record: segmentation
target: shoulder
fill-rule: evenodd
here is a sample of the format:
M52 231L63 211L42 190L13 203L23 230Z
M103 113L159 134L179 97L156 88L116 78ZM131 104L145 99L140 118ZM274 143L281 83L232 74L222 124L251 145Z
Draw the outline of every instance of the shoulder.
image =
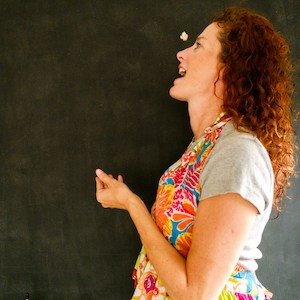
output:
M254 134L245 132L238 132L230 121L224 128L209 155L203 168L200 178L200 182L202 190L202 199L210 196L232 192L238 193L244 198L255 204L261 213L272 200L273 196L274 176L271 162L268 153L264 147Z
M268 167L272 169L270 159L267 151L265 148L255 135L255 134L248 132L241 132L236 129L235 128L232 122L228 122L221 133L219 138L216 142L214 147L211 152L211 154L208 159L208 161L211 159L218 158L218 157L231 163L237 162L238 161L246 163L250 161L261 160L265 162Z
M216 143L216 146L225 146L233 148L235 148L238 146L245 149L246 151L247 146L258 148L263 151L267 154L267 152L262 144L258 139L254 133L250 132L242 131L238 131L234 126L232 122L228 122L221 133L219 138Z

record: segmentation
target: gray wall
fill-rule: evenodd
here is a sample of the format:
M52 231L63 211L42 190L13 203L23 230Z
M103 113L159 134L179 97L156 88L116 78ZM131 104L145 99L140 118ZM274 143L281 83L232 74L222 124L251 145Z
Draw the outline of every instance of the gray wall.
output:
M1 99L0 112L0 179L0 299L23 299L26 292L30 293L32 299L129 299L133 288L131 272L140 247L140 241L128 214L122 211L102 209L95 200L94 169L100 167L115 174L122 173L129 186L144 199L148 207L153 203L159 176L182 153L192 137L189 127L185 104L174 101L168 96L168 90L177 74L176 52L190 44L208 23L212 13L236 2L207 0L144 1L138 0L34 1L9 0L0 2L0 95ZM274 299L296 299L300 295L299 278L299 197L299 179L294 181L291 191L294 200L288 202L285 213L278 220L269 222L260 248L266 254L260 263L259 275L262 282L275 294ZM294 60L299 56L300 4L298 0L252 0L243 4L266 15L288 39ZM191 36L186 44L178 38L185 29ZM296 77L296 86L300 86L299 77Z

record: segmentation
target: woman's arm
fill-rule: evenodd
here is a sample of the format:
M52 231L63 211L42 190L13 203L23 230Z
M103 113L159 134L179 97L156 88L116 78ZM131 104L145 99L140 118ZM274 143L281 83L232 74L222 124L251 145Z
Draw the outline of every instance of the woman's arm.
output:
M105 207L124 209L128 211L137 229L148 256L165 286L168 293L173 300L192 299L201 299L210 300L217 299L235 266L253 223L257 213L256 208L250 203L237 194L225 194L200 201L194 224L192 244L186 261L178 252L163 236L140 198L129 190L125 184L110 177L103 172L97 170L96 182L97 186L96 199Z

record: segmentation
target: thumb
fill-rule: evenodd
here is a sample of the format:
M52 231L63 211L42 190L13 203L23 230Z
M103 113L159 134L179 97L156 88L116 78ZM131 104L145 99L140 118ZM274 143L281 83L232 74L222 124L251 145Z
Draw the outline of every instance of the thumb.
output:
M123 176L122 175L118 175L117 180L118 178L118 181L123 183L124 181Z

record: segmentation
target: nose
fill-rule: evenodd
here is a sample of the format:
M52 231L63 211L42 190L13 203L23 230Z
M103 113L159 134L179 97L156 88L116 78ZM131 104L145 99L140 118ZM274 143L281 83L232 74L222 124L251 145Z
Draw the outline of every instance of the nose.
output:
M176 56L179 61L182 62L184 60L186 60L190 49L193 47L191 46L192 47L188 47L178 52Z
M187 53L188 48L187 48L185 49L184 49L178 52L176 56L179 61L181 62L186 59Z

